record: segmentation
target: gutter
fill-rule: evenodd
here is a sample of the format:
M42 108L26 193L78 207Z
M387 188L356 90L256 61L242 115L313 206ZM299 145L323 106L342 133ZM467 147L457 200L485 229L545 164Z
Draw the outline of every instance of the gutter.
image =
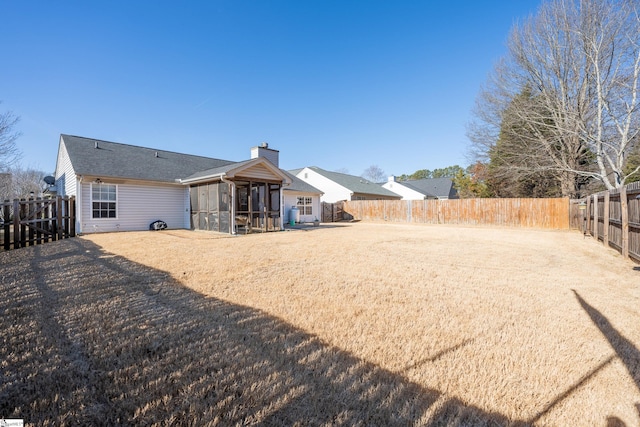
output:
M280 228L283 232L284 230L284 224L286 223L284 215L284 208L285 202L284 191L283 193L284 188L289 186L292 184L290 183L283 182L283 183L280 189L280 223L281 221Z
M76 234L82 234L83 230L82 229L82 219L83 221L82 212L82 191L83 175L76 175L76 225L75 223L76 230ZM66 193L66 187L65 190Z
M182 179L176 180L182 184L186 184L195 183L202 181L209 181L213 179L219 179L224 182L228 182L230 181L225 181L224 177L226 176L226 173L222 172L224 173L220 173L213 175L204 176L196 178L188 179Z

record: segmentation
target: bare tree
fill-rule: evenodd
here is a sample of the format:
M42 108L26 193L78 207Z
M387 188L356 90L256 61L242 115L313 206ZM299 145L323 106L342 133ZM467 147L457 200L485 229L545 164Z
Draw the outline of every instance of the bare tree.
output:
M41 195L45 187L44 177L46 176L46 173L42 171L34 169L29 169L13 168L10 169L11 183L9 196L13 198L27 198L33 196L37 197Z
M377 165L371 165L365 170L361 176L373 182L378 183L386 181L387 177L384 171Z
M34 196L38 198L46 187L44 180L46 173L35 169L25 169L14 167L6 170L6 172L0 173L0 199L26 198Z
M12 193L11 187L12 183L12 175L8 172L0 172L0 201L5 200L10 198Z
M4 171L16 162L20 157L20 153L16 145L16 140L21 134L13 129L19 120L20 119L12 114L9 110L8 112L0 113L0 172Z
M640 112L638 95L640 75L640 7L637 0L554 0L543 4L537 14L513 28L509 40L508 55L499 62L479 96L475 113L476 120L469 127L475 158L491 163L491 156L499 156L508 170L525 175L553 177L558 180L563 196L575 196L584 177L599 180L607 189L620 188L638 169L628 170L625 159L640 131ZM499 141L504 142L499 150L495 149Z

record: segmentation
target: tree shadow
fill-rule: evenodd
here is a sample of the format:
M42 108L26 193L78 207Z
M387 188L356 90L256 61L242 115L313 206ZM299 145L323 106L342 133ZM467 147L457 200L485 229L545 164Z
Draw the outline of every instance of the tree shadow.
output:
M0 416L22 418L30 425L372 425L526 425L497 413L489 413L419 385L357 357L262 311L205 296L185 287L169 275L102 251L99 247L84 239L71 239L8 253L4 259L0 292L0 326L4 332L0 353Z
M476 338L470 338L464 340L457 344L439 351L432 355L415 362L408 365L399 372L406 373L412 370L420 367L428 363L432 363L453 352L454 352L475 341Z
M539 420L565 399L572 395L577 389L592 379L595 375L608 366L618 357L624 364L624 365L640 391L640 351L628 340L622 336L600 312L586 302L576 291L572 289L573 292L581 306L590 317L593 323L597 326L608 341L616 353L616 356L612 355L587 373L563 392L557 396L543 408L534 416L528 420L528 423L533 424ZM607 427L622 426L626 426L625 422L614 416L611 416L607 418ZM635 404L639 415L640 415L640 404Z
M607 340L619 359L621 360L633 381L640 392L640 350L630 341L617 331L607 318L595 308L589 304L582 298L578 292L572 289L573 293L583 309L589 316L593 322ZM625 423L617 417L613 416L607 418L607 427L626 427ZM640 402L634 406L640 418ZM640 268L634 267L635 270Z
M623 363L629 374L633 380L639 392L640 390L640 350L630 341L617 331L605 316L596 309L590 305L574 290L572 290L576 298L584 310L589 316L594 324L595 324L614 350L618 357Z
M590 371L569 387L562 393L557 396L533 417L528 421L531 423L535 423L565 399L572 395L577 389L590 380L603 369L615 360L615 356L611 356Z

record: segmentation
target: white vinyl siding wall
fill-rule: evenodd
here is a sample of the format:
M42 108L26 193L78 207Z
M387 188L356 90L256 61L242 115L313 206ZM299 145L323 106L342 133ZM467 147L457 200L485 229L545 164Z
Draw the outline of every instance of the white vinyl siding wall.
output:
M59 148L56 168L55 177L55 185L58 194L62 196L77 196L77 179L76 174L73 168L64 143L61 142Z
M305 168L296 175L296 176L324 193L319 200L323 202L334 203L343 200L351 200L351 191L346 188L308 168Z
M284 190L284 219L285 223L288 223L290 219L290 212L292 207L297 206L297 197L312 197L312 215L303 215L303 211L300 211L300 222L311 222L315 219L321 219L321 204L319 195L288 190Z
M394 181L392 182L388 182L382 185L382 187L393 192L402 196L402 200L421 200L425 199L425 195L419 192L404 186L398 182Z
M150 223L156 220L166 221L168 228L174 229L189 228L188 217L184 212L190 208L185 202L188 198L188 188L181 186L157 185L117 184L117 218L108 218L92 219L91 183L83 183L81 199L81 233L120 231L135 231L148 230ZM107 179L104 183L109 183Z

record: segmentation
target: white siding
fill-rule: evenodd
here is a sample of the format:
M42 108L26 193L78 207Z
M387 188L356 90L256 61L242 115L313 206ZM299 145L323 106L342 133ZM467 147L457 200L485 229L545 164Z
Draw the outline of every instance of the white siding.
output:
M321 220L322 215L320 198L317 194L313 194L288 190L284 190L284 219L287 224L290 219L290 212L292 207L297 206L297 196L312 197L312 205L313 215L304 215L300 214L300 222L311 222L316 219Z
M69 157L65 146L61 138L59 146L56 168L55 175L55 182L57 193L62 196L77 196L77 178Z
M424 194L409 188L396 181L389 181L382 185L384 188L402 196L402 200L421 200L425 199Z
M189 228L188 187L164 185L117 184L117 219L93 219L91 205L91 183L83 183L81 201L82 205L81 212L82 217L80 232L85 233L119 231L133 231L148 230L150 223L156 220L162 220L166 222L169 228L176 229ZM105 183L110 183L105 179Z
M343 200L351 200L351 191L330 179L325 177L310 169L305 167L296 176L324 193L320 198L321 202L335 203L335 202Z

